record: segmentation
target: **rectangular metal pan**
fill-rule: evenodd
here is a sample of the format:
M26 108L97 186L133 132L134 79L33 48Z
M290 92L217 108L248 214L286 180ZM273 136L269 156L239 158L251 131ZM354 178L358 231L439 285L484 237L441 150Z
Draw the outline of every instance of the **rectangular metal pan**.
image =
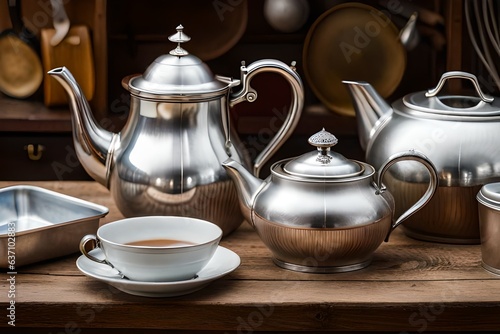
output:
M0 189L0 267L12 269L25 265L45 260L70 254L78 251L80 239L87 234L95 234L99 226L99 220L109 212L108 208L76 198L38 187L25 185L20 185Z

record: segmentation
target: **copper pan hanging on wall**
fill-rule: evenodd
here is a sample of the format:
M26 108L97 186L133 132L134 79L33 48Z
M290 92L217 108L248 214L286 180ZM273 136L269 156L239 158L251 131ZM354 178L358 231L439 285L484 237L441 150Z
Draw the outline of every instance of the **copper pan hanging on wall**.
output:
M355 115L348 93L341 80L349 80L353 78L370 82L385 97L389 96L398 86L403 76L406 66L406 55L405 44L413 43L414 39L406 39L407 33L415 34L416 13L400 32L384 13L370 6L359 3L345 3L331 8L320 16L312 25L306 37L303 50L303 57L305 77L317 98L329 109L340 115L351 116ZM404 37L406 43L401 42Z
M20 0L12 0L8 2L9 15L12 25L12 29L5 30L0 35L0 92L15 98L28 98L36 92L42 83L43 77L43 73L41 61L38 52L40 47L35 35L24 26L21 13L21 5Z

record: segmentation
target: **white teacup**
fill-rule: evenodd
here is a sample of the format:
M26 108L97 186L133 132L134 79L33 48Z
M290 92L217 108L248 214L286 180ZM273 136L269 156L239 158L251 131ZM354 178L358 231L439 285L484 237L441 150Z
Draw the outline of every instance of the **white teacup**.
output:
M192 279L209 261L217 248L222 235L222 230L216 225L207 221L186 217L164 216L148 216L144 217L128 218L105 224L99 228L96 235L85 235L80 242L80 251L87 257L96 262L107 264L115 268L123 275L131 280L165 282ZM101 249L106 259L98 259L86 250L86 244L93 240L95 246Z

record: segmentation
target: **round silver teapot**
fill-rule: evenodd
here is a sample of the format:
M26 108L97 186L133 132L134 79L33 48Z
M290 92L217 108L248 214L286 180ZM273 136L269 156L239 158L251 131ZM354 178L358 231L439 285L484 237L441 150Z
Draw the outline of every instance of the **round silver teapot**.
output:
M309 143L317 147L317 151L309 152L298 157L277 162L271 168L271 174L264 182L255 177L236 161L229 159L223 164L236 184L240 198L240 206L246 219L255 229L264 243L272 252L274 261L278 266L296 271L325 273L350 271L364 268L370 264L373 253L397 226L425 205L432 197L437 187L437 175L434 166L424 155L416 151L406 151L395 154L386 161L377 172L372 166L366 163L348 159L330 149L338 142L336 137L323 130L309 138ZM428 171L430 181L427 190L419 200L396 220L393 220L395 206L393 198L382 183L382 179L389 168L398 162L412 160L421 163Z
M68 94L72 113L73 135L76 153L83 166L92 177L110 189L116 204L124 216L165 215L189 216L210 221L220 226L226 235L239 226L243 220L239 210L236 191L221 163L229 157L251 168L244 149L238 145L237 136L231 136L229 117L230 107L243 101L254 102L258 94L250 85L251 78L262 72L269 71L280 74L289 82L292 92L292 99L287 117L276 136L254 161L253 168L256 173L291 134L299 120L303 104L303 88L301 80L294 68L274 59L259 60L247 66L241 65L241 80L213 75L208 66L195 56L188 53L180 44L190 41L180 25L175 33L168 39L178 45L167 54L159 56L146 70L143 74L126 77L121 84L130 92L131 100L129 119L120 133L113 133L101 127L94 119L89 106L77 82L65 67L53 69L48 73L60 82ZM241 86L240 90L232 92L237 86Z
M470 73L454 71L443 74L436 87L427 91L411 93L396 101L390 106L380 97L369 83L345 81L354 101L361 145L366 151L366 160L377 168L391 155L402 150L416 149L428 156L435 166L439 175L439 187L431 202L423 209L406 221L403 227L406 234L412 237L429 241L462 244L474 244L480 241L477 200L475 196L484 184L500 181L500 100L483 93L476 77ZM397 205L396 212L403 212L425 189L425 170L419 165L405 162L397 166L388 173L384 181L390 188L396 200ZM438 94L449 79L469 80L476 89L477 96Z

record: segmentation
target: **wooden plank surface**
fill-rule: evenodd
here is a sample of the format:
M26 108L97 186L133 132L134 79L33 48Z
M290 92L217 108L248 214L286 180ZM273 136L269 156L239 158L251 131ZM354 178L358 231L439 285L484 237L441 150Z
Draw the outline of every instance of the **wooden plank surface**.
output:
M17 326L53 329L64 329L69 324L87 332L103 328L128 329L136 333L137 329L194 330L209 330L222 332L291 331L308 330L415 332L472 330L477 331L489 331L500 330L500 277L491 274L480 268L480 245L451 245L430 243L409 239L397 228L389 242L382 244L375 253L373 262L368 268L355 272L336 274L305 274L282 269L273 264L269 252L249 225L245 221L239 229L224 239L220 244L238 253L243 262L237 270L200 291L185 296L170 298L151 298L132 296L81 274L74 264L79 254L19 268L16 280ZM122 218L106 188L94 182L78 181L74 182L33 182L29 183L107 206L111 210L102 223ZM0 309L7 309L7 280L2 279L0 285ZM4 320L0 325L2 331L11 329ZM0 188L16 183L0 182Z

